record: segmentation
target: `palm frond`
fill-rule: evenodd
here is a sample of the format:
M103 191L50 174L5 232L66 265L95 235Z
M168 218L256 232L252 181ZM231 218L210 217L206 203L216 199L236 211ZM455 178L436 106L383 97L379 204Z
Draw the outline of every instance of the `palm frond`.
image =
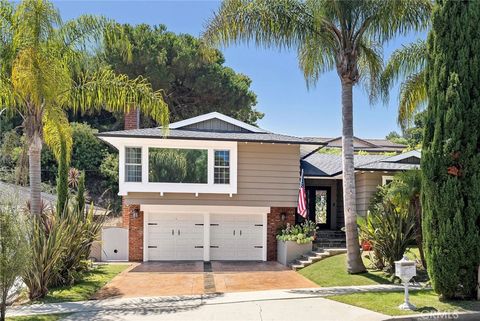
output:
M65 144L67 155L67 161L70 161L73 143L72 132L68 119L65 113L61 108L56 107L52 107L46 109L43 115L43 135L45 143L51 150L57 160L59 159L61 152L62 144Z
M309 10L304 2L296 0L225 0L221 5L219 10L207 24L207 27L203 37L207 43L217 45L228 45L234 43L248 43L253 42L258 46L268 47L289 48L296 47L303 42L307 35L316 32L315 26L312 15L308 14Z
M425 79L425 70L421 70L421 71L408 77L402 84L400 90L399 100L398 121L399 125L404 129L408 127L413 119L416 113L424 107L428 99L426 86Z
M395 50L392 54L385 68L381 77L381 85L382 95L386 101L388 101L389 95L389 91L396 81L403 80L413 74L417 73L425 68L427 56L427 48L426 41L422 40L418 40L417 42L402 46L402 48Z
M7 108L8 112L13 112L15 108L17 105L17 100L18 98L15 92L11 82L9 79L5 78L0 75L0 108Z
M380 79L383 69L383 58L381 45L375 42L363 40L360 44L359 49L358 67L360 76L360 81L365 90L369 93L369 100L374 103L379 96L380 86Z
M317 34L306 38L304 42L299 45L298 52L299 65L304 75L308 88L313 85L315 85L321 75L325 72L333 70L335 67L335 41L330 33L324 32L322 36Z
M88 109L92 110L105 108L111 111L122 111L127 112L132 108L138 108L161 124L164 128L168 127L168 107L165 102L161 91L153 91L151 85L146 78L140 77L132 80L125 75L117 75L111 69L103 68L101 70L84 74L68 93L69 106L75 111L84 111Z

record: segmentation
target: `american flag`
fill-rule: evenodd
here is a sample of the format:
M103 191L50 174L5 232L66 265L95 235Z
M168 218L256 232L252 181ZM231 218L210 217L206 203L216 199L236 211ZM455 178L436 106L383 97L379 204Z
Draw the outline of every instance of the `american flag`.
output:
M300 183L298 201L298 207L297 207L299 215L300 215L305 218L307 217L307 209L306 196L305 185L303 171L302 169L301 174Z

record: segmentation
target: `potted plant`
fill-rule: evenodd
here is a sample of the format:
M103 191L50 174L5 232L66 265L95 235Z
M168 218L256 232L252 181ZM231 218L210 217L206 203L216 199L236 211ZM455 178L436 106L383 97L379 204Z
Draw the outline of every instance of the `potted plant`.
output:
M315 238L315 232L317 228L315 223L308 220L301 224L293 225L287 224L287 226L278 233L276 237L278 241L277 244L277 261L285 265L286 265L303 255L311 251L312 249L312 243Z

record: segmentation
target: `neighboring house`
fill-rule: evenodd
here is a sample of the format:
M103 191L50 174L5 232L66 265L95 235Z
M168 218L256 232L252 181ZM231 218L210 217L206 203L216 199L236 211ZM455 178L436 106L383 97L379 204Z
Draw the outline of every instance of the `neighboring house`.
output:
M354 136L354 152L362 151L367 152L371 154L386 153L400 153L404 151L407 146L402 144L394 143L386 139L361 139ZM342 138L340 137L331 138L317 137L307 137L307 139L319 143L323 145L327 148L336 148L341 149L342 143Z
M276 232L287 223L293 224L299 220L296 210L299 186L300 166L304 169L312 216L322 228L337 229L343 225L343 218L336 214L341 212L341 158L335 155L323 155L315 151L329 143L310 138L301 138L273 133L215 112L170 124L168 131L157 128L138 129L138 113L127 113L125 124L126 130L101 133L97 136L119 150L119 193L123 198L123 226L129 230L128 258L133 261L172 260L276 260ZM405 158L388 160L387 156L373 155L369 161L361 161L357 181L358 198L368 197L371 183L380 184L382 174L389 176L404 165ZM380 182L369 177L371 172L380 174Z

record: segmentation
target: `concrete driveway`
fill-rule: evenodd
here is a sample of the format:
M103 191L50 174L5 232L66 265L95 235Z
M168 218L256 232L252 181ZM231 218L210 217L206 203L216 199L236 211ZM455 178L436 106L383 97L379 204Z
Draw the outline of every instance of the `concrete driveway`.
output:
M288 289L309 288L318 287L314 283L295 272L276 262L237 262L218 261L206 262L194 261L188 262L182 261L180 262L151 262L136 264L117 276L97 293L94 298L96 299L138 297L159 296L194 295L214 293L220 293Z

